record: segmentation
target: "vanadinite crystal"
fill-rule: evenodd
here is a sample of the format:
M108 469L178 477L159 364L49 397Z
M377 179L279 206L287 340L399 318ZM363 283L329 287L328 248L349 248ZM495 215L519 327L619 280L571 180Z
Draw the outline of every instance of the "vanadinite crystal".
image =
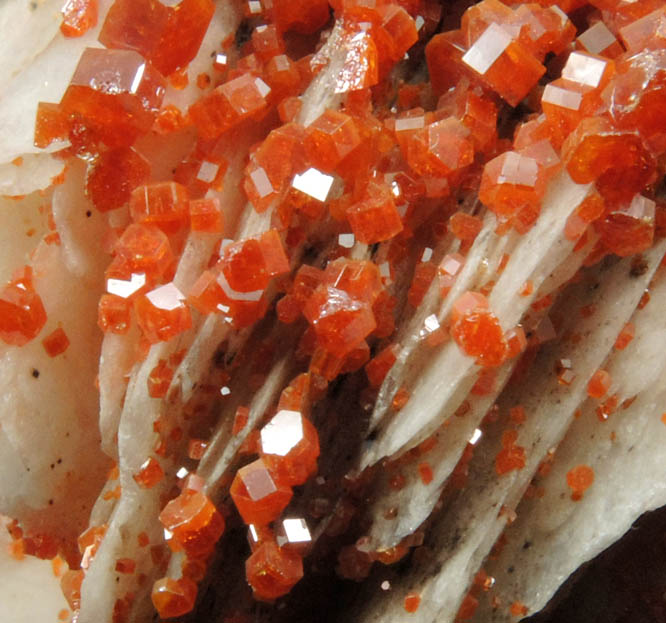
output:
M130 214L135 222L155 225L167 233L174 233L186 225L188 217L189 200L186 188L174 182L165 182L137 187L131 194L130 201Z
M637 132L618 129L604 117L588 117L580 122L577 128L565 141L562 150L562 155L568 171L574 181L578 183L596 182L601 193L608 198L619 201L629 199L655 178L655 163Z
M297 553L285 547L279 547L273 540L266 540L258 546L246 562L246 577L257 598L270 601L287 594L291 589L303 576L303 568L301 556Z
M70 128L70 138L77 147L83 150L96 150L100 142L111 148L131 145L139 135L149 129L160 106L165 92L164 78L138 53L130 50L111 50L87 48L82 55L70 84L61 101L62 112L67 116Z
M145 159L128 146L102 152L92 164L87 173L86 186L86 191L96 208L102 212L116 209L121 207L129 201L132 190L147 181L150 175L150 165Z
M154 583L151 596L154 605L160 616L165 619L183 615L191 611L195 603L197 592L197 585L191 580L187 578L174 579L170 578L162 578Z
M126 264L125 278L130 281L132 273L145 274L154 279L161 278L170 267L174 259L169 240L161 230L153 225L131 224L123 233L117 243L116 250L118 255Z
M462 61L475 72L493 89L512 106L516 106L529 92L537 83L540 77L545 73L546 69L519 41L513 40L511 35L498 24L491 23L487 28L462 57Z
M63 20L60 28L62 33L67 37L80 37L97 24L98 14L98 0L67 0L62 8Z
M185 489L179 496L169 502L158 516L165 529L173 534L168 544L174 549L183 549L189 558L205 558L213 551L217 542L224 531L224 519L207 496L200 491Z
M245 523L250 524L265 525L277 518L290 501L293 494L291 487L283 483L271 472L266 464L261 458L238 470L231 487L230 494L237 508Z
M260 432L262 459L272 472L284 483L290 485L299 485L304 483L316 470L319 447L317 431L312 424L297 411L280 410Z
M262 79L251 74L246 73L225 83L191 106L189 113L203 139L213 139L219 137L222 133L247 119L256 118L263 112L267 105L266 98L270 92L270 88Z
M36 337L46 323L47 315L40 296L34 289L32 279L32 270L26 266L22 274L18 275L0 290L0 337L5 343L18 346L22 346Z
M507 353L507 344L497 317L490 311L488 302L483 295L473 292L467 292L458 299L452 308L451 335L463 351L468 355L476 357L477 363L483 366L498 366L505 360Z
M134 305L138 324L147 340L151 343L168 340L190 328L192 323L190 311L184 302L185 297L172 282L159 287L136 299Z
M100 42L109 48L136 50L152 63L156 69L166 76L187 65L194 57L198 51L214 12L214 4L212 0L182 0L175 6L169 6L157 0L115 0L108 12L99 36Z

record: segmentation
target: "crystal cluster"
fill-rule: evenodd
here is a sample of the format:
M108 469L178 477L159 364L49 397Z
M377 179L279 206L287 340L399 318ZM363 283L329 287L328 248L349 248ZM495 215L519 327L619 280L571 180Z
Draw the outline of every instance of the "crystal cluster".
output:
M98 308L98 326L123 344L136 338L136 361L158 352L142 382L154 405L165 404L177 395L186 348L202 324L228 329L228 341L242 343L254 326L258 335L276 318L275 333L294 342L293 377L276 402L255 413L250 405L234 403L231 418L219 425L241 448L226 482L208 483L184 466L177 489L170 460L180 451L187 461L201 461L215 442L205 424L188 411L177 428L160 418L151 424L161 442L139 463L128 484L142 495L161 495L159 519L172 560L181 560L182 575L155 581L151 601L162 618L179 617L193 610L200 580L231 515L218 504L227 492L248 532L247 580L257 600L272 601L285 596L302 577L312 543L309 522L327 515L326 536L337 537L347 531L358 500L348 491L333 512L317 497L306 510L303 500L319 467L321 418L309 407L339 376L359 374L363 408L389 389L391 415L399 419L414 402L411 387L397 383L390 373L404 363L403 348L413 337L423 349L448 349L473 370L469 399L478 401L500 389L502 364L515 359L514 379L532 360L540 344L555 337L557 318L542 317L554 299L529 279L514 294L529 307L530 330L506 325L495 287L511 255L486 259L484 285L466 285L473 252L492 234L510 250L539 220L545 198L562 174L591 188L582 203L572 207L562 234L573 253L585 249L587 265L611 253L624 258L647 251L664 229L664 208L657 192L666 153L666 11L661 3L612 0L521 3L483 0L466 8L459 28L434 34L443 8L433 0L251 0L241 3L247 30L216 44L206 74L187 76L218 7L212 0L114 0L104 18L97 47L85 48L61 101L37 106L34 142L64 160L76 158L86 165L85 192L109 230L103 245L110 255ZM31 268L26 266L0 290L0 340L19 347L39 337L48 357L67 357L71 334L49 320ZM217 401L235 400L234 375L247 368L243 383L254 392L263 384L275 346L268 337L254 353L234 352L235 362L222 365L225 384L214 388ZM434 486L436 472L424 455L437 443L434 437L387 462L389 488L399 492L408 482L401 469L414 469L421 487ZM347 578L362 579L375 561L395 563L417 540L372 553L363 541L341 548L338 571ZM515 405L494 460L496 477L525 469L528 450L518 443L526 409ZM82 568L63 575L63 589L73 610L81 604L81 581L105 534L99 525L81 536ZM97 0L67 0L60 31L77 38L96 26ZM601 368L584 381L602 422L619 406L611 374ZM594 471L582 464L565 475L575 501L594 483ZM400 82L423 50L431 82ZM573 386L579 376L567 358L555 370L559 387ZM475 440L470 441L450 481L463 487ZM113 567L118 574L133 575L141 561L122 557ZM616 350L628 348L636 332L629 322L616 339ZM418 317L417 336L396 331L396 322ZM242 218L225 200L236 192L249 206ZM201 246L208 250L194 268L180 259ZM319 31L333 29L338 50L319 44ZM123 623L132 602L118 600L113 623ZM418 611L421 595L409 592L403 603L408 614ZM253 143L242 161L231 152L247 138ZM473 611L478 602L471 591L460 612ZM169 166L162 167L151 150L164 149ZM337 72L323 86L316 81L333 67ZM454 414L462 419L471 407L465 400ZM118 499L122 490L110 487L105 501ZM189 99L176 97L191 79ZM495 421L492 407L481 426ZM435 311L418 316L424 303ZM53 224L50 242L60 240Z

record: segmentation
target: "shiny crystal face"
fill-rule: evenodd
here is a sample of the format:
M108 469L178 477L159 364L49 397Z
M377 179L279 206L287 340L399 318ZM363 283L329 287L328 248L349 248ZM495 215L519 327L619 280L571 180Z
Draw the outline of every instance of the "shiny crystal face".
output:
M285 456L304 439L304 434L301 414L295 411L283 410L278 412L270 422L261 430L261 442L262 452L281 456Z
M381 584L389 604L373 598L361 608L368 621L406 616L471 620L477 607L500 618L530 615L601 541L632 522L631 510L653 505L660 470L636 469L641 446L648 466L666 421L659 401L666 360L657 305L666 305L661 286L666 215L662 192L666 151L666 12L663 0L462 1L460 21L437 0L66 0L59 35L42 51L43 1L12 22L13 2L0 10L21 49L4 54L5 90L0 105L8 120L0 178L4 284L0 289L0 339L4 343L0 427L9 473L22 475L0 484L0 513L18 517L10 526L14 556L33 555L72 567L59 578L74 620L132 623L148 589L161 619L191 612L229 515L248 526L247 582L255 599L277 604L282 619L311 586L285 599L307 568L361 581L376 563L393 564L417 547L403 573ZM216 599L216 620L242 620L252 609L248 587L236 600ZM428 567L442 552L422 553L427 529L452 546L444 566ZM237 554L223 559L223 579L239 589ZM537 510L568 519L541 535ZM32 106L26 95L45 91L62 98ZM593 515L589 510L610 499L618 513ZM442 514L432 513L443 490L454 493ZM321 460L317 424L325 435L326 460ZM462 604L458 612L439 611L438 603ZM35 118L34 142L23 134ZM75 526L89 526L76 543Z

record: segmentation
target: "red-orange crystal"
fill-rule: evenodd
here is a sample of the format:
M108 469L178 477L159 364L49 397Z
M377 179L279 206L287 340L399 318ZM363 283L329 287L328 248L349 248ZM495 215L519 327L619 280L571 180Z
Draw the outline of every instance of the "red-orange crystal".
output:
M572 492L571 496L574 501L577 501L581 499L585 491L593 484L595 476L594 471L592 468L586 465L578 465L567 472L566 477L567 484Z
M190 311L184 301L185 297L172 282L137 298L134 303L134 308L138 324L147 340L152 344L162 341L167 341L190 328L192 323Z
M151 595L152 601L160 617L165 619L185 615L193 609L197 593L197 585L191 580L187 578L174 579L170 578L162 578L154 583Z
M52 357L58 356L66 351L69 346L70 342L65 332L62 328L58 328L51 333L42 340L42 343L48 355Z
M98 14L98 0L67 0L62 8L63 20L60 29L64 36L69 37L80 37L97 24Z
M22 346L36 337L46 322L47 316L40 296L34 289L32 278L32 270L26 266L22 274L18 275L0 290L0 338L6 343L11 345Z
M259 459L238 470L230 489L232 499L245 523L250 524L265 525L277 518L290 501L293 494L291 487L283 483L272 474L263 460Z
M260 434L262 459L271 472L282 482L288 485L301 485L316 471L319 452L318 434L314 426L299 411L280 410L267 425L263 427Z
M86 192L97 209L102 212L120 208L128 202L133 189L147 181L150 175L150 164L134 150L128 147L122 147L105 151L92 163L88 171L86 182Z
M211 501L204 493L190 489L185 489L179 496L169 502L159 515L160 523L173 534L168 544L173 548L183 549L189 558L206 558L214 549L225 528L224 520Z
M188 217L189 199L187 191L183 186L174 182L164 182L137 187L130 195L130 213L133 220L138 223L155 225L167 233L174 233L183 227L187 222Z
M452 313L451 336L465 353L476 358L479 365L486 366L498 366L505 360L507 353L507 346L505 338L497 317L489 310L487 301L481 294L468 292L459 299L454 306Z
M255 597L262 600L271 601L288 593L291 589L303 576L303 568L301 556L289 548L279 546L272 540L264 540L255 550L246 562L246 577L253 590Z

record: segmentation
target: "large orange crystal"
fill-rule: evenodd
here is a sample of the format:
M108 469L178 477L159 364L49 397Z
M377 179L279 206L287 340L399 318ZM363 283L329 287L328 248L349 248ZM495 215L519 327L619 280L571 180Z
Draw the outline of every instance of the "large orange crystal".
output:
M237 125L246 119L256 117L262 113L268 104L266 98L270 92L270 87L260 78L250 73L245 73L218 87L209 94L194 104L189 108L189 113L202 138L207 140L217 138L224 132Z
M187 65L196 56L214 11L214 3L210 0L183 0L175 6L168 6L157 0L115 0L108 12L98 39L108 48L135 50L151 62L156 69L166 76Z
M278 234L276 230L270 230L260 236L232 243L224 247L223 253L218 265L231 288L237 292L248 293L263 290L268 284L271 278L289 271L289 262Z
M291 589L303 576L303 568L301 556L289 548L279 546L272 540L266 540L259 545L246 562L246 577L256 597L263 600L271 601L288 593Z
M206 558L214 549L217 542L224 531L225 524L222 516L217 510L211 501L204 493L190 489L185 489L181 494L166 505L159 516L160 521L165 528L173 534L168 544L173 548L183 549L189 558Z
M545 73L546 69L520 42L513 40L511 35L496 23L491 23L487 28L462 57L462 62L478 74L487 85L494 90L512 106L516 106L529 92L537 83L540 77Z
M116 209L121 207L129 201L132 190L147 181L150 175L150 165L144 158L131 148L123 147L103 152L91 165L87 173L86 186L86 191L96 208L102 212Z
M655 165L652 157L645 147L637 131L619 130L608 119L601 117L588 117L582 121L565 142L562 149L562 155L568 171L574 181L580 183L597 182L597 187L605 196L616 200L629 199L655 178Z
M79 150L96 150L101 142L111 148L131 145L139 135L147 131L151 126L164 97L165 85L163 77L138 53L130 50L108 50L88 47L82 54L70 84L61 101L62 112L68 117L70 128L70 139Z
M119 257L126 261L129 274L125 275L129 279L131 272L144 273L155 279L160 278L172 264L174 258L168 238L160 229L153 225L131 224L123 233L115 247Z
M161 618L167 619L172 617L181 616L189 612L193 609L197 593L197 585L190 579L184 577L179 579L165 578L156 581L153 586L151 597L154 605Z
M352 118L344 113L332 110L327 110L306 128L304 145L306 154L310 162L313 166L326 172L332 172L341 160L360 144L360 137Z
M638 53L617 63L617 75L610 85L604 91L605 106L617 127L628 132L637 131L654 153L661 154L666 150L666 120L663 114L664 92L666 85L666 50L662 49ZM637 193L641 188L634 188Z
M484 297L476 293L467 293L475 295L473 301L472 297L468 297L470 302L459 300L455 306L452 315L451 336L465 353L476 358L478 364L484 366L498 366L504 361L507 355L507 346L504 334L497 318L489 309Z
M98 14L98 0L67 0L62 8L63 20L60 29L64 36L69 37L80 37L97 24Z
M32 272L30 268L26 267L21 275L17 276L0 290L0 337L5 343L18 346L22 346L36 337L40 332L47 320L47 315L40 296L34 289L32 281Z
M188 216L189 200L187 190L175 182L163 182L138 187L131 193L130 202L130 215L135 222L155 225L167 233L174 233L183 227L187 222Z
M545 182L543 174L536 159L521 154L513 151L508 151L488 162L485 166L479 189L479 199L494 212L501 216L509 216L526 207L538 208L545 189Z
M276 474L280 481L288 485L301 485L316 471L319 452L318 434L312 423L299 412L290 410L280 410L262 429L260 434L262 459L272 473Z
M322 285L317 288L304 307L303 313L315 330L319 344L329 352L340 357L350 352L375 329L376 323L372 310L368 304L353 298L345 291L331 286Z
M283 483L273 474L269 470L266 464L261 458L238 470L231 486L230 493L235 505L246 524L265 525L277 518L292 498L293 493L291 487Z
M147 340L152 344L161 341L167 341L190 328L192 323L190 311L184 301L185 297L172 282L159 287L136 299L134 303L134 307L138 324Z
M626 257L646 251L652 245L655 232L655 202L641 195L635 195L630 202L614 206L609 210L603 219L597 221L596 226L604 243L609 250L622 257Z
M390 239L402 231L403 227L402 220L395 204L394 199L388 187L374 183L370 183L366 192L366 198L348 208L346 214L348 220L354 234L359 241L368 244L372 244Z

